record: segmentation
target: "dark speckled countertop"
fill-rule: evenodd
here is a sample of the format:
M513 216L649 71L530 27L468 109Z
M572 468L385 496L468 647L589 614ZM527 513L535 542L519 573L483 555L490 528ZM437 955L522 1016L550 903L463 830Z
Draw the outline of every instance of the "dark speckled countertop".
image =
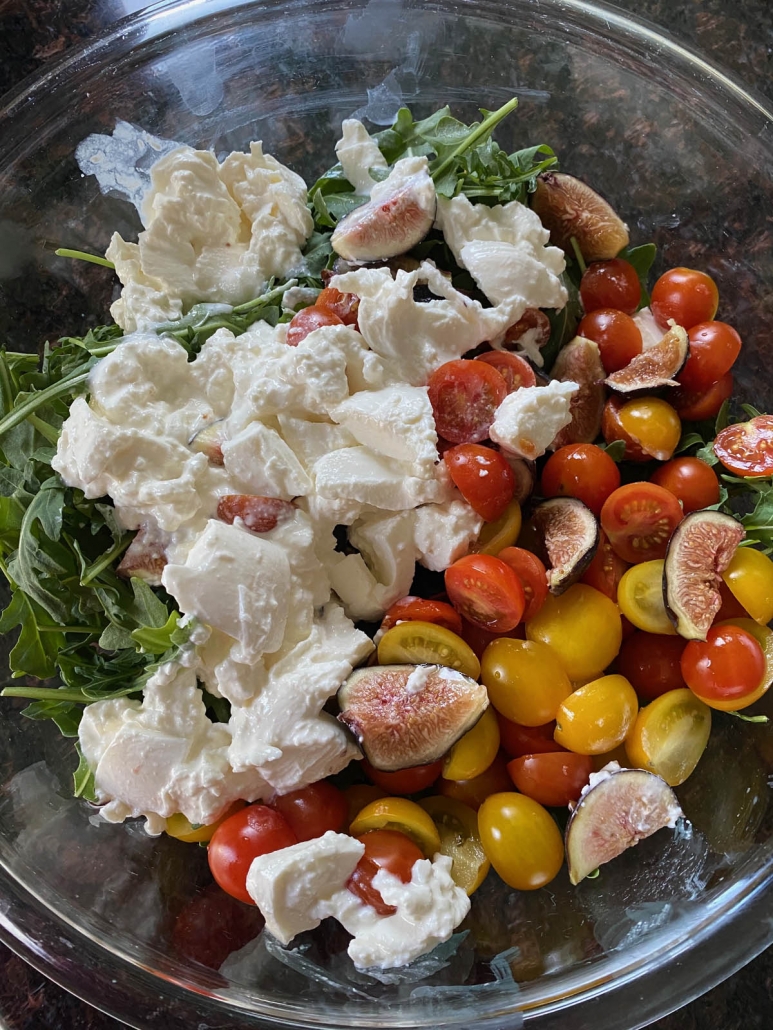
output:
M618 0L617 7L651 20L679 40L708 54L713 61L773 103L773 2L769 0ZM116 17L139 4L122 4L116 0L0 0L0 94L4 93ZM19 1030L118 1030L119 1023L63 992L0 944L0 1029ZM773 1026L773 947L749 965L698 1000L652 1025L655 1030L767 1030Z

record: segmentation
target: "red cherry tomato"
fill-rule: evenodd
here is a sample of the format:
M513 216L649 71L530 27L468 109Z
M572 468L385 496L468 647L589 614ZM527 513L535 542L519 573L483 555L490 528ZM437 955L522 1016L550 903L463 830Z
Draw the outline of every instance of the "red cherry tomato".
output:
M296 346L313 331L323 326L340 325L344 324L343 320L332 311L315 306L303 309L294 316L288 326L286 341L289 346Z
M320 294L315 303L315 307L331 312L339 318L344 324L356 326L359 303L359 297L352 293L344 293L332 287L326 287Z
M602 363L608 375L627 366L633 358L641 352L643 343L640 329L631 317L623 311L609 308L600 308L585 315L578 325L577 334L596 342L599 348Z
M725 467L738 476L747 477L761 477L773 474L773 415L759 415L749 421L728 426L718 434L714 442L714 452Z
M733 377L731 372L727 372L723 377L703 391L687 391L680 387L669 391L669 399L677 411L681 419L689 421L699 421L715 417L718 413L723 403L733 394Z
M479 442L487 437L497 408L507 395L507 385L503 376L490 365L484 362L465 360L454 360L446 363L432 373L428 381L429 398L433 411L438 435L453 443L466 443Z
M563 807L579 799L582 789L587 783L594 769L592 757L564 751L526 755L515 759L508 763L508 771L517 789L523 794L548 807Z
M684 679L690 689L700 697L715 700L739 700L759 688L765 669L765 659L761 646L752 635L739 627L726 625L712 627L708 632L706 641L692 640L686 644L681 660L681 668Z
M713 505L719 501L719 482L712 468L704 462L694 457L682 457L670 460L658 468L650 477L650 481L671 492L681 503L685 514Z
M581 581L604 594L616 603L619 583L626 570L630 567L628 563L618 556L613 549L605 532L600 529L599 534L599 544L592 560Z
M739 618L749 618L749 614L731 591L723 579L721 579L718 587L721 599L721 606L714 619L714 625L718 624L727 620Z
M208 968L217 970L229 955L243 947L260 933L264 924L263 916L255 905L248 906L227 894L216 884L211 884L202 892L194 896L177 916L172 932L172 944L175 952Z
M453 798L467 805L477 811L489 795L512 790L512 781L507 770L507 756L501 751L490 766L478 776L467 780L454 781L441 778L436 785L437 792L444 796Z
M700 271L682 267L677 267L666 272L657 280L652 290L650 306L656 321L661 328L668 329L668 320L671 319L688 331L698 323L711 321L716 314L719 298L717 286L711 277Z
M698 323L689 330L689 355L687 361L677 377L685 390L696 392L707 389L729 371L739 355L742 344L741 338L734 328L720 320Z
M505 351L489 351L477 356L475 360L484 362L497 370L505 379L508 394L522 387L532 387L536 385L536 376L532 368L525 359L515 354Z
M637 272L629 262L620 258L591 263L583 274L580 285L580 295L585 312L589 313L601 308L618 309L629 315L633 315L639 306L641 295L641 288Z
M530 551L517 547L508 547L499 552L497 557L511 567L518 577L524 590L526 601L526 607L522 616L524 623L535 616L542 606L548 594L547 571L543 562Z
M561 447L552 454L545 465L541 479L542 494L546 497L568 496L580 499L598 516L605 500L620 484L620 472L618 466L607 453L595 445L581 443Z
M423 598L410 595L395 602L387 611L382 621L380 628L385 632L399 622L412 621L420 621L433 623L442 626L459 635L462 631L462 619L451 605L443 601Z
M673 494L655 484L635 482L618 488L606 501L601 512L600 521L614 551L625 561L636 563L664 558L670 536L683 517L681 506Z
M380 916L393 915L398 910L393 906L387 905L380 893L373 885L373 878L380 869L384 869L405 883L410 882L414 863L424 858L422 851L409 837L398 831L386 829L370 830L356 838L365 845L365 851L347 883L347 889L365 903L372 906Z
M685 686L680 663L686 643L683 637L653 634L637 630L623 643L617 659L617 671L628 680L642 699L650 702L665 693Z
M497 711L496 715L500 730L500 741L502 749L512 758L516 758L531 754L555 752L567 750L556 742L553 735L556 727L555 721L536 727L527 727L509 720Z
M248 904L254 904L246 889L246 877L253 859L257 857L297 843L297 838L286 819L277 811L267 805L253 804L242 809L221 823L213 835L208 847L208 861L213 877L220 887L233 897Z
M513 497L515 488L515 476L508 462L500 452L477 444L460 444L445 451L443 457L452 480L472 508L486 521L496 521L503 514Z
M495 639L502 636L518 639L525 639L525 628L523 623L519 623L514 629L504 634L489 632L469 622L462 618L462 629L461 636L479 659L480 659L487 646Z
M445 585L451 603L462 616L475 625L490 632L505 633L515 628L522 619L526 604L525 593L518 576L505 562L493 556L480 554L464 556L445 571Z
M348 815L348 802L342 791L326 780L322 780L272 799L271 805L284 817L299 841L304 841L321 836L329 830L339 833L347 823Z
M380 787L391 796L399 796L408 795L420 792L435 783L442 772L443 760L437 762L394 772L387 772L375 769L365 758L361 764L363 772L370 781Z

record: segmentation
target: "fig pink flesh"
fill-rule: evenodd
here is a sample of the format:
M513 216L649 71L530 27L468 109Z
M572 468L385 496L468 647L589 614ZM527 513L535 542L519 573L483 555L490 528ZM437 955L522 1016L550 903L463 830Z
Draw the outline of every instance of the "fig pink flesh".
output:
M387 258L402 254L421 241L429 230L434 219L434 211L427 211L420 203L416 193L409 183L391 196L379 201L372 201L356 209L340 222L331 239L334 250L346 260L367 261Z

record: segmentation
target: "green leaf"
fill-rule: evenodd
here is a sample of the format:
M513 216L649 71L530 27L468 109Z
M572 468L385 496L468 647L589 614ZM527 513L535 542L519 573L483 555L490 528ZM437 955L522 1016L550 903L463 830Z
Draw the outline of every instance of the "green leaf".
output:
M729 399L726 399L722 404L716 418L714 429L715 436L717 435L727 427L729 423L729 414L730 406Z
M689 450L695 447L702 447L705 442L703 437L698 432L687 432L682 435L674 453L679 454Z
M131 632L131 638L144 652L157 655L165 653L173 646L172 637L177 629L180 616L179 611L172 611L165 624L159 627L144 626Z
M568 299L566 305L561 310L550 310L546 312L551 324L551 334L547 344L542 348L541 353L544 363L544 370L548 373L553 366L560 350L574 338L582 313L582 307L578 289L566 271L561 276L561 280L568 292Z
M45 701L34 701L23 710L21 714L25 717L34 720L53 720L64 737L77 737L79 726L83 711L81 706L67 701L47 700ZM56 694L52 689L51 693Z
M73 775L73 793L75 797L82 797L89 802L96 803L97 799L94 776L93 772L87 762L81 750L80 745L76 743L75 745L79 760L79 764Z
M626 445L624 440L616 440L609 443L599 445L608 455L614 461L618 463L624 460Z
M711 466L718 465L718 459L714 453L713 442L710 442L696 451L695 455L698 459Z
M648 289L648 283L649 275L657 254L657 249L655 243L647 243L633 248L629 247L624 248L617 256L626 260L633 266L639 279L641 292L638 309L648 306L650 299Z
M0 633L8 633L20 626L19 636L9 655L9 665L15 677L25 675L44 680L55 675L57 655L65 644L65 637L59 630L56 622L51 620L44 611L21 589L17 588L13 591L10 603L0 616Z

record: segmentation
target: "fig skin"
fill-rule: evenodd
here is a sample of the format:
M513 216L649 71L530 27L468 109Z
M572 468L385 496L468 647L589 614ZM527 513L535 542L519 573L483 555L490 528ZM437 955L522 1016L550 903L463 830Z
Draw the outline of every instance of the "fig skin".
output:
M663 592L666 609L679 635L687 639L704 640L722 604L720 588L722 582L721 573L728 567L737 547L745 535L744 527L733 517L716 511L700 510L688 514L676 528L670 539L664 565L663 580Z
M223 420L219 419L208 424L193 435L189 441L189 445L193 451L205 454L212 465L223 466L224 462L222 447L224 436Z
M551 445L552 451L569 444L582 443L592 443L600 434L606 394L603 382L605 374L598 346L594 341L577 336L560 351L553 368L552 377L561 381L574 381L580 385L570 402L571 422L559 432Z
M538 177L535 191L530 204L551 234L551 242L572 254L571 238L574 237L586 262L611 259L629 244L629 235L627 227L606 200L579 179L565 173L547 171Z
M585 504L576 498L566 497L556 497L543 502L534 508L533 521L543 538L549 562L547 579L550 592L558 596L580 579L592 562L599 543L599 523L595 516Z
M619 393L634 393L640 391L650 391L663 387L676 387L680 385L676 377L686 362L689 355L688 335L683 328L677 325L673 325L656 345L643 351L632 359L626 367L606 377L605 384Z

